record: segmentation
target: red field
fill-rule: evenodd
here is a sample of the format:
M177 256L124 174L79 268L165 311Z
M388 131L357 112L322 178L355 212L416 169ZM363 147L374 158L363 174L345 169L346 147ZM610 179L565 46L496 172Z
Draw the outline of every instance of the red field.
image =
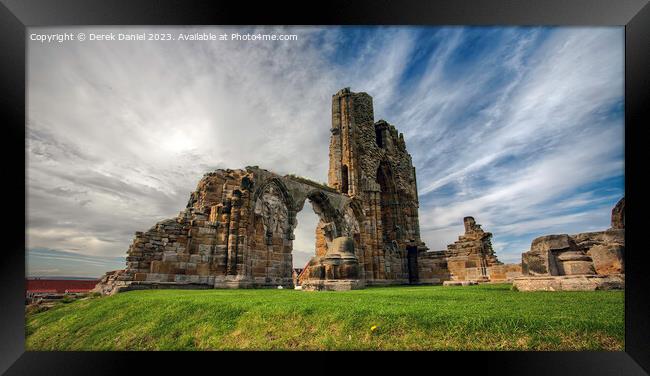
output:
M99 280L74 280L52 279L26 279L26 292L39 293L67 293L65 292L73 293L86 292L94 288L98 281Z

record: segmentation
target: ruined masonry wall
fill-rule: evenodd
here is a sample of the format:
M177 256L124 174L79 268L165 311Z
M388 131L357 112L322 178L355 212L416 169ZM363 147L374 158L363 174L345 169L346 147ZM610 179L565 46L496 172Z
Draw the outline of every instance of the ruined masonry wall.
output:
M464 217L465 233L459 236L457 241L447 246L447 250L441 251L426 252L421 257L423 268L420 272L432 281L443 281L448 280L457 281L502 282L512 280L516 277L521 275L521 266L517 264L503 264L497 258L491 243L492 234L483 230L480 225L476 223L473 217Z
M281 176L256 167L249 167L244 170L219 170L205 175L191 194L186 209L175 218L161 221L146 232L137 232L128 252L126 271L111 280L130 281L129 288L146 285L189 284L222 287L258 287L282 285L289 287L293 285L292 268L293 231L296 225L296 215L309 200L320 220L316 232L316 257L325 255L336 237L348 237L360 241L359 225L351 205L353 200L315 182L292 176Z
M236 170L219 170L205 174L190 197L185 209L175 218L159 222L146 232L138 232L128 251L127 268L122 272L106 275L104 287L113 283L120 288L162 287L166 286L255 287L293 286L292 255L296 216L307 200L320 219L315 231L314 256L299 278L312 288L358 288L370 284L438 283L453 278L462 279L484 276L487 268L499 266L491 247L490 234L473 227L445 252L430 252L420 237L416 174L404 137L395 126L383 120L375 121L372 97L365 93L355 93L346 88L332 96L332 121L329 156L328 185L324 185L293 175L282 176L254 166Z

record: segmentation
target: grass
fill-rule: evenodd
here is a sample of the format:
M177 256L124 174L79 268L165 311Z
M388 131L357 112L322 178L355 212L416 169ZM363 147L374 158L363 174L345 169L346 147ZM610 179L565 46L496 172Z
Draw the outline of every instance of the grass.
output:
M126 292L110 297L87 299L60 305L47 311L27 314L26 333L26 350L305 350L624 350L624 295L622 291L564 292L515 292L507 284L458 287L431 286L374 288L342 292L312 292L288 290L155 290Z

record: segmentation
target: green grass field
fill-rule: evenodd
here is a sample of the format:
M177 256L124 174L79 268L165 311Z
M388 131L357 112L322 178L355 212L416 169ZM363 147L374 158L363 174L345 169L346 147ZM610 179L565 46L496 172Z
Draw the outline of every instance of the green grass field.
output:
M342 292L310 292L291 290L156 290L126 292L109 297L87 299L59 305L47 311L28 315L26 325L26 350L219 350L223 349L308 350L624 350L624 293L620 291L572 292L539 292L527 293L512 291L509 284L461 287L430 286L374 288Z

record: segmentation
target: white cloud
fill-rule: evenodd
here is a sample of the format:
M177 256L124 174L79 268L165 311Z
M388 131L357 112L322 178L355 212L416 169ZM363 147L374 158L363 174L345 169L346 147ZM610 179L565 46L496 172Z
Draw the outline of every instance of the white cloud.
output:
M621 175L623 171L623 124L620 116L612 120L603 116L603 110L609 110L623 95L622 34L620 29L565 29L557 31L538 49L516 84L509 90L508 99L499 101L501 108L496 119L480 119L485 123L490 122L494 127L469 126L469 132L475 133L461 149L472 151L450 155L432 153L426 157L441 159L440 165L448 166L428 174L429 182L421 185L420 193L425 194L455 182L467 183L462 179L477 173L484 178L474 188L472 196L460 200L452 196L449 200L440 204L429 202L421 208L421 222L436 227L450 227L464 216L473 215L497 236L514 231L519 235L528 231L549 230L567 232L566 228L571 227L578 231L593 230L593 223L603 224L600 229L608 227L609 216L608 212L620 196L610 197L606 205L596 210L567 215L560 214L567 207L566 198L573 202L576 190L599 181ZM439 247L453 240L437 232L425 234L425 239ZM507 156L519 160L499 168L498 161ZM509 258L519 251L505 244L502 249Z

